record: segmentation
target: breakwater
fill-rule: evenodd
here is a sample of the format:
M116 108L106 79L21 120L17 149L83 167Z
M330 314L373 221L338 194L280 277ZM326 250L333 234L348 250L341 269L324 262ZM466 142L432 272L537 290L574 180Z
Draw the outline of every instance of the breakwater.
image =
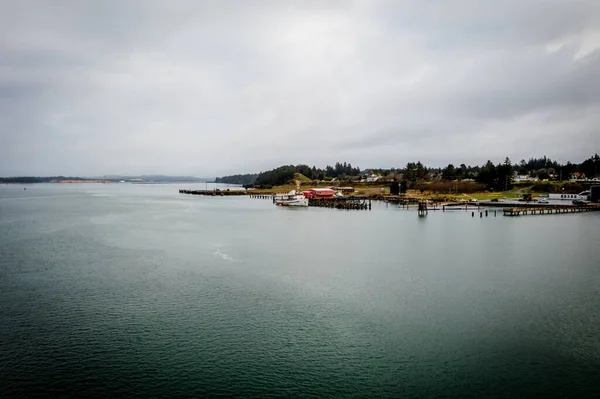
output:
M276 194L273 192L268 192L254 193L253 191L241 190L228 190L230 189L222 190L218 189L210 190L192 190L180 189L179 192L181 194L200 195L209 196L249 196L252 198L271 198Z

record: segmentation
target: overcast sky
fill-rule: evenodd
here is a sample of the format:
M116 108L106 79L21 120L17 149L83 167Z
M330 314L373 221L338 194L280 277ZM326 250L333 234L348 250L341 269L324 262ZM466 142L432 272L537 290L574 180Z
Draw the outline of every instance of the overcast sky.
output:
M104 0L100 1L62 0L0 1L0 176L29 175L180 174L203 176L256 172L284 164L304 163L321 166L343 160L361 167L398 167L416 159L434 167L452 163L480 164L489 159L499 163L508 155L513 161L545 155L560 161L580 161L600 151L600 1L475 0L301 1Z

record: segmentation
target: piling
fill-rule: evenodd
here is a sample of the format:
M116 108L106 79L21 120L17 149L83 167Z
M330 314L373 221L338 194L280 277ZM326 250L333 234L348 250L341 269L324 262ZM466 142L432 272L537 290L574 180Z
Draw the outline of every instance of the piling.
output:
M596 211L600 211L600 206L588 205L582 206L539 206L528 208L504 208L504 216L538 215L552 214L571 213L576 213Z

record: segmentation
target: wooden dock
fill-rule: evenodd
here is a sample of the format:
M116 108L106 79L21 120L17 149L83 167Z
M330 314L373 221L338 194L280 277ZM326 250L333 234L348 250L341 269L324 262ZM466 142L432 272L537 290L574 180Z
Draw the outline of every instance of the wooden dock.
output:
M228 190L230 189L222 190L217 189L211 190L190 190L180 189L178 193L185 194L197 195L210 196L247 196L251 198L270 199L274 197L275 193L271 192L253 193L253 191L239 190Z
M527 208L504 208L504 216L538 215L558 214L569 213L576 213L596 211L600 211L600 206L595 206L552 206L544 207L540 206Z
M351 210L371 210L371 201L364 198L358 197L337 197L335 198L325 198L319 199L309 198L309 206L316 207L320 207L340 209Z

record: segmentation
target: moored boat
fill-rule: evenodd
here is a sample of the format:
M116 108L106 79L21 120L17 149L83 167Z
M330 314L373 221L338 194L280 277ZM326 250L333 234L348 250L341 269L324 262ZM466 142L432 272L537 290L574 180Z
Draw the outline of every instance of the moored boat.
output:
M297 194L296 191L292 191L287 194L279 195L275 196L274 201L275 205L279 206L302 207L308 207L309 200L305 196L301 194Z
M302 195L292 195L288 196L282 196L275 199L275 205L282 206L306 207L308 207L308 198L306 198Z

